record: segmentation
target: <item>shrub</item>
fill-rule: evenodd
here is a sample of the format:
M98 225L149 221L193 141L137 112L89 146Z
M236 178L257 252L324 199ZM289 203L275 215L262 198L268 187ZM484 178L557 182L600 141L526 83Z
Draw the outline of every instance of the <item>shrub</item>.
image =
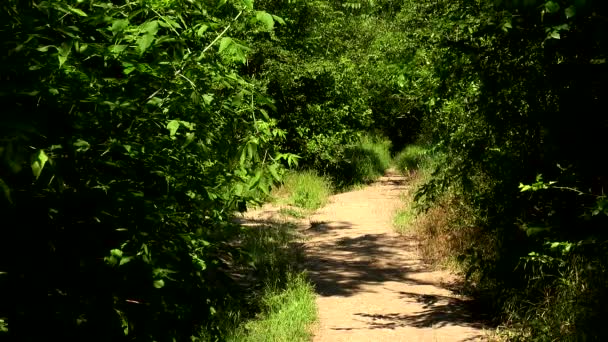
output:
M418 169L427 167L430 162L430 152L427 148L417 145L409 145L400 152L399 152L395 158L395 163L398 170L402 172L410 172Z

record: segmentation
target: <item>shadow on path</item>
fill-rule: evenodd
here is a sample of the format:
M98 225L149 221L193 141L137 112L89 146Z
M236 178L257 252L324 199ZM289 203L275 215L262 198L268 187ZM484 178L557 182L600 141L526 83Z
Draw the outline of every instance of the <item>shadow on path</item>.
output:
M439 285L435 283L412 279L407 276L412 272L418 272L431 271L416 257L406 258L397 251L400 249L411 248L416 242L413 238L397 237L386 234L367 234L355 237L330 238L315 243L314 248L309 249L306 256L306 267L312 280L316 285L317 293L322 296L349 296L357 294L365 285L390 281L409 282L419 285ZM340 224L340 225L320 228L316 227L307 231L329 233L336 229L348 229L348 225Z

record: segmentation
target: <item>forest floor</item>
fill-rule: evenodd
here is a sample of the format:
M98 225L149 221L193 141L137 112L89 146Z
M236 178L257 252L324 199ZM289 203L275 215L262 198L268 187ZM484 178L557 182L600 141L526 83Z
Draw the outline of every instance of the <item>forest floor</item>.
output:
M469 307L470 301L456 294L453 290L458 282L458 277L446 271L435 270L423 262L418 253L418 242L415 236L404 236L395 232L392 223L394 213L402 204L400 197L411 185L407 178L389 170L386 175L371 185L358 190L331 196L329 203L306 220L299 220L299 225L305 237L303 245L304 266L316 288L317 295L318 321L314 331L314 341L485 341L489 338L481 322L475 319ZM268 220L278 215L278 208L266 205L259 210L248 213L247 217L257 220Z

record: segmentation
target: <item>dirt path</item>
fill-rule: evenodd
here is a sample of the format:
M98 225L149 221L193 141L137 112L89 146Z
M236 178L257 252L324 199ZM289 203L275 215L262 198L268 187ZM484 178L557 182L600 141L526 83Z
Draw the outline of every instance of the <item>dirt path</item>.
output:
M390 173L374 184L363 189L332 196L329 204L310 218L310 224L305 231L308 238L305 244L306 266L318 292L317 303L320 318L315 333L314 341L350 341L485 341L481 325L472 319L466 309L466 302L446 288L454 279L449 273L429 270L418 256L416 242L413 238L404 237L394 232L392 225L393 214L400 204L400 195L408 186L405 177Z
M452 276L445 272L429 270L418 257L416 241L399 235L393 231L392 217L401 202L399 196L407 187L406 178L390 173L372 185L361 190L332 196L330 203L312 217L311 228L307 230L310 239L306 244L307 266L318 293L317 303L320 321L313 341L482 341L484 334L481 325L473 321L467 312L465 303L444 286L454 280Z

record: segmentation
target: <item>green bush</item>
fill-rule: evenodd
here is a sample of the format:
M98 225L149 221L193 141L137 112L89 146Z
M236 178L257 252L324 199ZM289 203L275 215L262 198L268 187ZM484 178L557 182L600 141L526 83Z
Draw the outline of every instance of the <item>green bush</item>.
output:
M386 139L368 136L364 136L356 142L345 147L344 150L343 159L338 162L335 169L331 170L329 174L338 188L346 188L360 184L366 184L372 182L384 174L391 164L391 158L390 154L391 142Z
M397 154L397 155L394 159L397 169L402 172L409 172L424 168L428 166L430 161L430 153L428 149L424 147L417 145L409 145Z
M275 147L283 133L264 114L269 102L255 80L245 79L240 72L247 49L233 36L252 35L267 26L269 14L253 10L251 1L233 1L210 7L204 2L180 0L162 1L48 1L34 2L10 0L0 4L0 45L5 52L0 57L0 108L0 216L4 218L0 251L0 292L11 294L11 303L0 307L1 332L7 329L13 340L38 340L38 334L51 335L60 340L103 341L141 340L150 341L189 340L203 331L212 336L220 334L217 314L239 304L243 291L232 277L232 271L249 253L232 245L241 236L239 227L230 223L230 216L247 202L254 201L279 177L281 155ZM48 330L34 325L44 321ZM19 258L10 253L19 249Z

